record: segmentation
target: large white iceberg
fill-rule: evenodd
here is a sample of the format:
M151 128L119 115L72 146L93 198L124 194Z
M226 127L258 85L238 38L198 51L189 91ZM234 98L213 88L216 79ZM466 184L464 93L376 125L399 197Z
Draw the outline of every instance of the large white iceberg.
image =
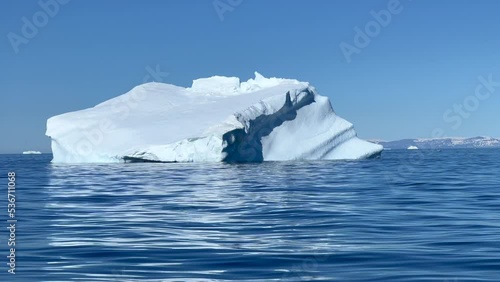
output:
M241 83L239 78L218 76L194 80L191 89L160 83L147 83L136 87L127 93L87 109L55 116L48 120L46 135L52 139L53 162L63 163L139 161L184 162L217 161L237 162L258 161L361 159L380 155L383 147L358 138L352 124L335 114L327 97L321 96L307 83L288 79L266 78L256 72L255 78Z

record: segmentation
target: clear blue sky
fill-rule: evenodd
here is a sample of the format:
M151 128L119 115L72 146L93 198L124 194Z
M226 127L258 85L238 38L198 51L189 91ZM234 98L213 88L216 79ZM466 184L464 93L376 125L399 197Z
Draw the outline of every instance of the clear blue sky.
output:
M390 22L371 38L370 43L351 56L348 63L339 45L343 42L355 47L355 27L365 28L374 18L370 11L388 10L389 0L327 1L245 0L219 16L212 1L125 1L71 0L45 19L38 1L0 1L0 92L2 109L0 113L0 153L17 152L30 149L50 152L50 140L44 136L46 119L54 115L89 107L123 93L140 84L148 73L147 68L159 65L162 72L168 72L165 82L189 87L193 78L217 75L238 76L246 80L257 70L266 76L288 77L311 82L321 94L329 96L337 113L355 124L361 138L393 139L423 137L431 137L433 130L440 127L447 136L471 136L484 135L500 137L500 87L487 98L474 101L475 88L480 84L478 77L491 75L494 81L500 81L500 1L402 0L397 14L392 14ZM34 36L17 42L18 54L11 43L12 33L23 37L24 18L41 26ZM452 105L469 102L467 117L457 115ZM220 3L238 4L238 0L218 0ZM447 121L442 117L448 110Z

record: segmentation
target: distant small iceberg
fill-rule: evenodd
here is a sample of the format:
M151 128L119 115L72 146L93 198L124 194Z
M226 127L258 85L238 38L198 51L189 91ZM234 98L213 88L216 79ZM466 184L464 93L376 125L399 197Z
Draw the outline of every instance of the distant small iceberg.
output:
M26 155L38 155L43 154L39 151L25 151L21 154Z
M410 146L406 149L411 150L417 150L420 149L416 146Z

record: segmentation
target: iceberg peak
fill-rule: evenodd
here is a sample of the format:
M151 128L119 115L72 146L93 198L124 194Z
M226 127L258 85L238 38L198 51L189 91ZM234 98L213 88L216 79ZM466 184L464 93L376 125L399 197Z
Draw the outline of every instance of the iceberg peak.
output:
M256 71L254 72L255 78L254 80L257 81L265 80L266 78L258 72Z
M258 72L254 72L255 78L251 78L245 82L240 82L240 78L236 77L214 76L207 78L194 79L192 85L188 90L193 93L205 95L235 95L253 92L286 84L297 85L301 85L305 87L309 86L309 83L300 81L293 79L276 78L276 77L267 78Z
M187 89L191 91L191 92L199 94L212 95L227 95L238 94L240 86L240 79L236 77L213 76L208 78L202 78L193 80L192 87Z

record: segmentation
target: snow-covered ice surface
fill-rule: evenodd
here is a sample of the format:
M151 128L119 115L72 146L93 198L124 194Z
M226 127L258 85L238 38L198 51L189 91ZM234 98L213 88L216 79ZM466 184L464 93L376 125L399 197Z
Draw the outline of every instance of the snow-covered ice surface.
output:
M309 83L288 79L266 78L256 72L255 78L241 83L239 78L218 76L194 80L190 89L162 83L147 83L136 87L127 93L104 102L92 108L51 117L47 123L47 134L52 140L53 162L62 163L138 161L185 162L214 161L242 162L251 161L315 160L324 159L361 159L379 155L383 147L358 138L352 124L336 115L327 97L320 96Z

